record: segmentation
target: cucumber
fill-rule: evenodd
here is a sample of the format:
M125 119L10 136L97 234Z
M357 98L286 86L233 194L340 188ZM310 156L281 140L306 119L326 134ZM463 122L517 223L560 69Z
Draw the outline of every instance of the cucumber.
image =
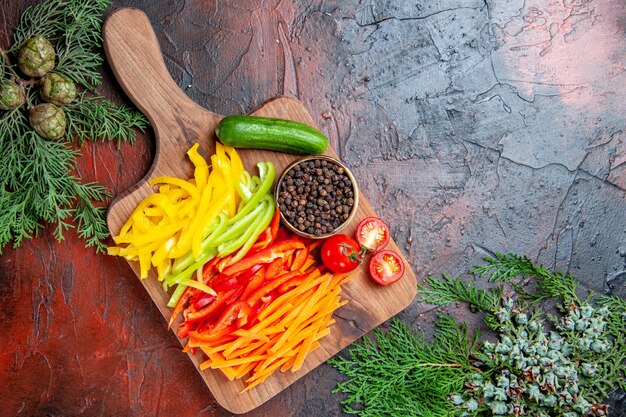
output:
M263 149L303 155L320 154L324 152L328 145L328 139L322 132L308 125L290 120L264 117L241 115L234 115L223 118L219 123L215 131L218 138L223 144L237 148L244 148Z

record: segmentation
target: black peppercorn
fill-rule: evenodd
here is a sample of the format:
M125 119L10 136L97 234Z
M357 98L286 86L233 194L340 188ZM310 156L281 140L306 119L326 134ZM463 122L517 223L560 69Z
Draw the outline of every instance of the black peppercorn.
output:
M295 165L284 174L280 189L277 190L277 202L285 220L297 229L310 234L321 235L331 232L343 224L349 217L355 202L353 184L343 167L324 159L314 159L316 160L305 161Z

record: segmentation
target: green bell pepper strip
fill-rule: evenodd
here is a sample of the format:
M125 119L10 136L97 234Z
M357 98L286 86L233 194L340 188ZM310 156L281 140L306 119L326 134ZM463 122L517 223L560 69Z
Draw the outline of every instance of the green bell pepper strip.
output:
M273 184L275 176L275 170L273 164L270 162L259 162L257 166L259 170L261 182L250 199L235 216L230 219L229 223L234 224L246 216L257 207L259 203L269 192Z
M268 196L269 207L263 214L261 219L257 223L256 227L250 229L251 233L247 234L245 242L234 257L232 258L231 262L236 262L242 259L256 242L259 236L270 224L275 212L275 203L272 197ZM237 245L241 244L238 240Z
M244 170L241 174L241 182L237 183L236 188L240 197L242 202L247 202L251 198L253 194L251 178L250 174Z
M212 242L212 246L218 246L226 242L230 241L239 237L246 232L251 225L255 222L262 213L265 208L265 204L262 204L262 199L258 199L260 200L256 203L256 207L245 216L234 223L229 222L228 229Z
M268 195L260 201L261 212L255 216L255 219L241 235L235 239L226 242L218 246L218 256L223 257L234 252L240 248L244 249L245 245L253 238L252 242L248 246L247 252L258 236L270 223L275 211L275 204L271 195ZM232 261L237 261L246 253L238 253Z
M179 284L176 288L170 299L167 304L168 307L175 307L179 300L182 295L187 287L187 286Z
M201 255L195 262L186 268L180 273L176 275L170 275L164 282L164 289L166 290L170 287L183 281L188 278L207 262L213 258L217 254L217 250L215 247L211 247L204 251Z

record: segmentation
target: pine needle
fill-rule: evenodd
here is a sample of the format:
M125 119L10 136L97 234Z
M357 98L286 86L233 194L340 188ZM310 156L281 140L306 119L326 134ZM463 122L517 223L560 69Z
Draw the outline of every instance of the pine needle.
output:
M470 364L471 343L469 342L466 325L457 325L451 317L440 315L435 334L437 343L429 343L425 340L424 335L414 331L408 326L395 319L391 320L390 329L386 334L379 330L374 330L374 339L365 337L351 347L348 354L328 361L347 377L347 381L340 382L333 392L348 394L342 403L347 414L357 414L364 417L385 416L409 416L442 417L452 415L452 410L447 403L448 393L462 390L464 381L475 372Z
M460 323L450 316L439 314L432 341L393 318L388 332L375 330L373 338L365 337L330 362L345 378L333 392L346 394L342 402L344 412L361 416L421 416L432 417L512 415L564 416L606 415L607 407L601 403L617 388L626 389L626 301L620 298L592 294L583 302L576 295L577 282L571 275L549 271L542 266L536 266L526 257L509 254L486 260L486 264L471 270L479 277L488 277L491 282L507 282L513 284L513 294L504 296L502 286L478 290L472 280L468 283L445 275L440 279L429 277L417 292L425 296L420 300L437 305L447 305L456 301L465 302L487 313L483 318L496 337L494 343L487 340L477 345L477 335L469 336L466 324ZM535 303L547 299L561 301L557 306L560 317L545 314ZM537 287L531 292L523 291L515 280L529 278ZM603 414L587 414L593 407Z
M101 29L103 12L111 4L111 0L49 0L26 8L14 33L12 47L6 51L0 50L0 81L11 79L21 83L26 89L27 102L25 106L9 111L0 111L0 165L3 174L0 178L0 255L4 246L12 242L14 247L19 247L23 240L36 236L46 223L54 225L53 235L56 240L62 241L66 230L76 227L79 236L85 240L86 246L94 246L100 253L106 249L105 240L109 235L105 220L105 208L100 205L109 195L105 188L95 183L82 184L80 179L74 175L77 151L71 148L71 142L75 140L81 145L85 141L115 141L119 147L122 142L134 142L136 130L144 131L149 124L143 115L123 105L117 105L94 93L94 88L101 83L100 67L103 62ZM21 82L14 60L23 42L36 35L44 36L53 43L56 55L54 72L62 74L74 81L82 92L72 103L63 107L67 121L66 136L58 141L45 140L31 129L27 116L29 108L41 102L37 83Z

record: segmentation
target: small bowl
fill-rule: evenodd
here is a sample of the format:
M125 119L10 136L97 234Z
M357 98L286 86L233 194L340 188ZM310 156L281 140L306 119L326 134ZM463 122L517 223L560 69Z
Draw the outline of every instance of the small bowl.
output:
M305 232L300 230L289 222L281 209L280 214L282 223L290 230L294 233L305 238L316 239L323 239L336 234L350 224L357 212L359 200L359 192L356 180L350 169L337 159L324 155L316 155L302 158L295 161L285 168L277 182L274 195L277 209L280 207L279 201L279 194L281 190L285 176L293 167L304 162L319 160L325 160L342 168L350 180L353 190L353 198L354 202L351 208L347 219L343 221L340 225L331 231L324 234L317 234Z

